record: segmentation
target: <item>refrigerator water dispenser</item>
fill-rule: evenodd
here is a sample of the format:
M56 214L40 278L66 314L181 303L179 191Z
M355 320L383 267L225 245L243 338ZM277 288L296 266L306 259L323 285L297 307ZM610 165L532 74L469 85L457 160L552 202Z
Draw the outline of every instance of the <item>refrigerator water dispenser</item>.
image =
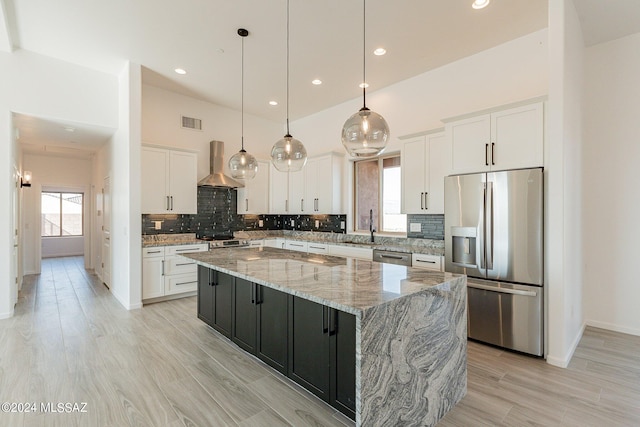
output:
M476 228L472 227L451 227L452 249L452 262L464 266L474 267L477 265L476 258Z

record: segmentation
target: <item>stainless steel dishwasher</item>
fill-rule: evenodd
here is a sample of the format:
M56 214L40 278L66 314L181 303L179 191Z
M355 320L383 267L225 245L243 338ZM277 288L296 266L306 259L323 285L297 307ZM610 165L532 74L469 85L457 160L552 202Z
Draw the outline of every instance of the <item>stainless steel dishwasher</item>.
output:
M373 261L377 262L393 264L408 266L412 266L412 254L408 253L392 251L375 249L373 251Z

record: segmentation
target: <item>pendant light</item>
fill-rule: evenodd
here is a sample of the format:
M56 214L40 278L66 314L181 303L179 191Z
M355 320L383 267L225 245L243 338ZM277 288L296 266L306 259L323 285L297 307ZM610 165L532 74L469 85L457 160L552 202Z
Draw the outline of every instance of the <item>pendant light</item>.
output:
M286 50L287 54L286 63L286 135L281 139L276 142L272 148L271 155L271 160L276 169L282 172L293 172L301 170L305 165L307 161L307 153L305 148L301 141L292 137L289 131L289 0L287 0L287 41Z
M359 111L354 114L344 123L342 131L342 142L347 152L354 157L372 157L377 156L383 152L390 137L389 127L383 117L366 106L366 1L363 0L363 82L361 86L363 90L363 106Z
M247 30L241 28L236 31L242 40L241 67L241 99L241 150L230 158L228 164L232 177L238 179L253 179L257 173L258 165L256 158L244 150L244 38L249 34Z

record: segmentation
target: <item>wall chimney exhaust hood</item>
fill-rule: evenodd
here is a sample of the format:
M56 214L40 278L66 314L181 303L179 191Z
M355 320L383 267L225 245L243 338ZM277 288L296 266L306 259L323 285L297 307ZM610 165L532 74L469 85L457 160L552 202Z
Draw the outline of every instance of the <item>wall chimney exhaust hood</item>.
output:
M224 142L220 141L210 141L210 174L198 182L198 186L204 186L220 188L243 188L245 184L225 175L224 174Z

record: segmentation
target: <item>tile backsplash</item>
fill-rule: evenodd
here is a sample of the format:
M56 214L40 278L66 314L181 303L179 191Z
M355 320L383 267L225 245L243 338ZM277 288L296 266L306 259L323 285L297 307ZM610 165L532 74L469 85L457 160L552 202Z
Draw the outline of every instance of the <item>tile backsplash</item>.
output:
M409 214L407 217L407 238L420 238L438 240L444 240L444 214ZM411 224L420 224L420 231L411 232Z
M347 231L342 228L342 224L346 224L346 215L237 215L237 191L232 189L226 189L206 187L198 187L198 213L194 215L175 215L166 214L158 215L142 214L142 235L185 233L195 233L199 236L203 235L226 234L230 232L246 230L291 230L342 233ZM160 229L155 229L158 222ZM261 220L263 227L259 226Z

